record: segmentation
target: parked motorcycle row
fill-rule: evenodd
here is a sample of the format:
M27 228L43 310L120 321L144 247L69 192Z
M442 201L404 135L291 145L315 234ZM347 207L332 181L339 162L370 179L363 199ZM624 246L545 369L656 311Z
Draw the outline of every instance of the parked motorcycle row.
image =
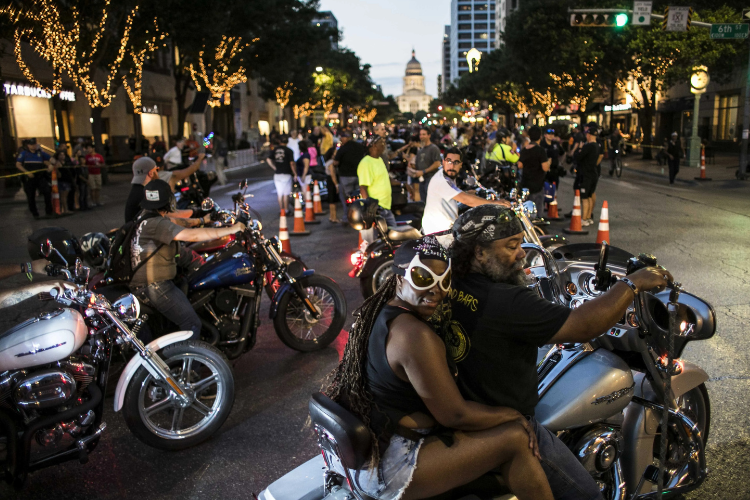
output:
M30 472L73 459L85 463L107 426L102 420L107 385L114 385L114 410L122 411L130 431L145 444L165 450L183 450L207 440L222 426L232 409L235 396L234 380L230 362L255 346L264 290L271 300L269 316L282 343L302 353L325 348L341 333L347 309L343 293L334 281L307 268L298 258L283 253L276 237L265 239L259 214L246 202L247 181L240 183L241 191L233 196L234 210L222 210L210 199L203 200L202 208L212 214L216 226L243 222L248 229L216 241L199 243L183 252L194 256L182 277L182 287L204 324L200 341L188 340L193 332L179 330L156 311L137 301L125 284L106 277L108 238L86 236L85 253L76 237L62 228L46 228L33 234L28 245L32 259L43 256L51 262L46 272L63 280L38 299L63 306L33 317L0 335L0 465L4 478L19 488Z

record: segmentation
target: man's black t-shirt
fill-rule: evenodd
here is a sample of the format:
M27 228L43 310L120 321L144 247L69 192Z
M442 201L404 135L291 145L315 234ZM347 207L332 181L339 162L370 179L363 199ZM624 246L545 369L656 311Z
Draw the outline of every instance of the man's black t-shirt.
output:
M338 176L351 177L357 177L357 168L360 162L366 153L364 146L356 141L350 139L347 143L342 145L339 149L334 158L334 160L339 162L337 169Z
M542 167L542 163L546 162L548 158L544 149L538 145L535 145L531 148L522 148L519 157L519 163L523 164L522 187L529 189L530 193L536 193L542 190L544 186L545 172Z
M290 164L294 162L294 152L288 147L279 145L275 147L271 154L271 157L274 163L276 170L276 174L285 174L292 175L292 170Z
M126 223L135 219L137 215L141 210L140 202L145 198L145 187L140 184L131 184L131 190L125 204L125 221Z
M497 283L480 274L471 273L463 278L454 279L450 297L450 321L443 326L444 338L449 353L457 364L459 388L465 399L489 405L510 407L526 415L533 415L538 400L537 389L538 382L536 370L537 348L549 342L566 321L571 310L543 299L533 290L523 286Z
M597 163L600 152L600 146L595 142L587 142L575 155L575 159L578 166L578 171L583 175L588 177L591 176L598 176L597 167Z

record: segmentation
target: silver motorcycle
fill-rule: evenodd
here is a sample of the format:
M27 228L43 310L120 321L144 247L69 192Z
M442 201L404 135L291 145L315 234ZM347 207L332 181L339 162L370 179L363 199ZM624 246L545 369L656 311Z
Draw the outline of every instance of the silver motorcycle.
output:
M48 274L64 278L39 295L41 300L54 300L63 307L44 312L0 334L0 477L20 488L29 472L76 459L85 464L107 426L102 419L110 363L114 350L128 348L135 352L120 375L114 395L114 411L122 411L129 429L144 443L165 450L181 450L195 445L211 437L227 419L234 402L234 381L231 368L221 352L204 342L187 340L193 335L191 331L179 331L160 337L144 346L137 335L142 325L138 300L128 293L111 304L103 295L87 290L89 271L78 259L73 269L58 265L47 266ZM48 240L43 253L48 256L55 251Z
M552 346L541 358L537 368L539 400L536 410L537 420L560 437L595 479L607 500L655 499L696 490L706 478L705 445L710 425L710 403L706 387L707 373L695 364L679 357L688 341L711 339L716 330L716 316L712 307L702 299L684 291L676 281L666 291L658 293L640 292L621 320L606 333L588 343ZM350 498L370 500L347 470L362 468L369 458L370 433L357 418L320 392L309 401L310 415L322 453L268 486L260 495L260 500L334 500ZM581 248L562 247L551 253L539 245L524 243L523 247L541 265L531 267L536 291L546 299L573 308L604 293L616 280L643 267L656 265L656 259L648 254L622 260L625 252L614 249L616 264L608 268L609 248L605 242L599 250L598 261L583 256Z

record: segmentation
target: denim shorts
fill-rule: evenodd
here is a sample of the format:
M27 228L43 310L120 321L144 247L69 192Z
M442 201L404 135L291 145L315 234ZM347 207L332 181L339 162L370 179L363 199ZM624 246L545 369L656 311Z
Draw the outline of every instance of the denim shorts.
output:
M377 469L372 469L348 470L361 490L370 497L380 500L399 500L411 482L416 465L419 451L425 439L414 441L399 435L394 434L391 438L389 445L381 457ZM335 461L333 465L337 472L344 474L340 462ZM423 434L431 433L431 429L417 429L413 431Z

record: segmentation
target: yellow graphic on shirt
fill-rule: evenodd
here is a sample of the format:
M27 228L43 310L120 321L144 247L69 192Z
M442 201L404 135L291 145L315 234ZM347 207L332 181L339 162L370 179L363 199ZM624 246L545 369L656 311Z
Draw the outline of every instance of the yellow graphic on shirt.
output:
M465 306L471 310L471 311L476 312L478 308L478 299L474 298L473 295L461 291L454 288L451 290L450 295L451 300L457 303Z
M459 362L465 359L470 349L470 340L460 323L456 321L451 320L446 323L443 332L443 336L445 344L449 354L455 362Z

